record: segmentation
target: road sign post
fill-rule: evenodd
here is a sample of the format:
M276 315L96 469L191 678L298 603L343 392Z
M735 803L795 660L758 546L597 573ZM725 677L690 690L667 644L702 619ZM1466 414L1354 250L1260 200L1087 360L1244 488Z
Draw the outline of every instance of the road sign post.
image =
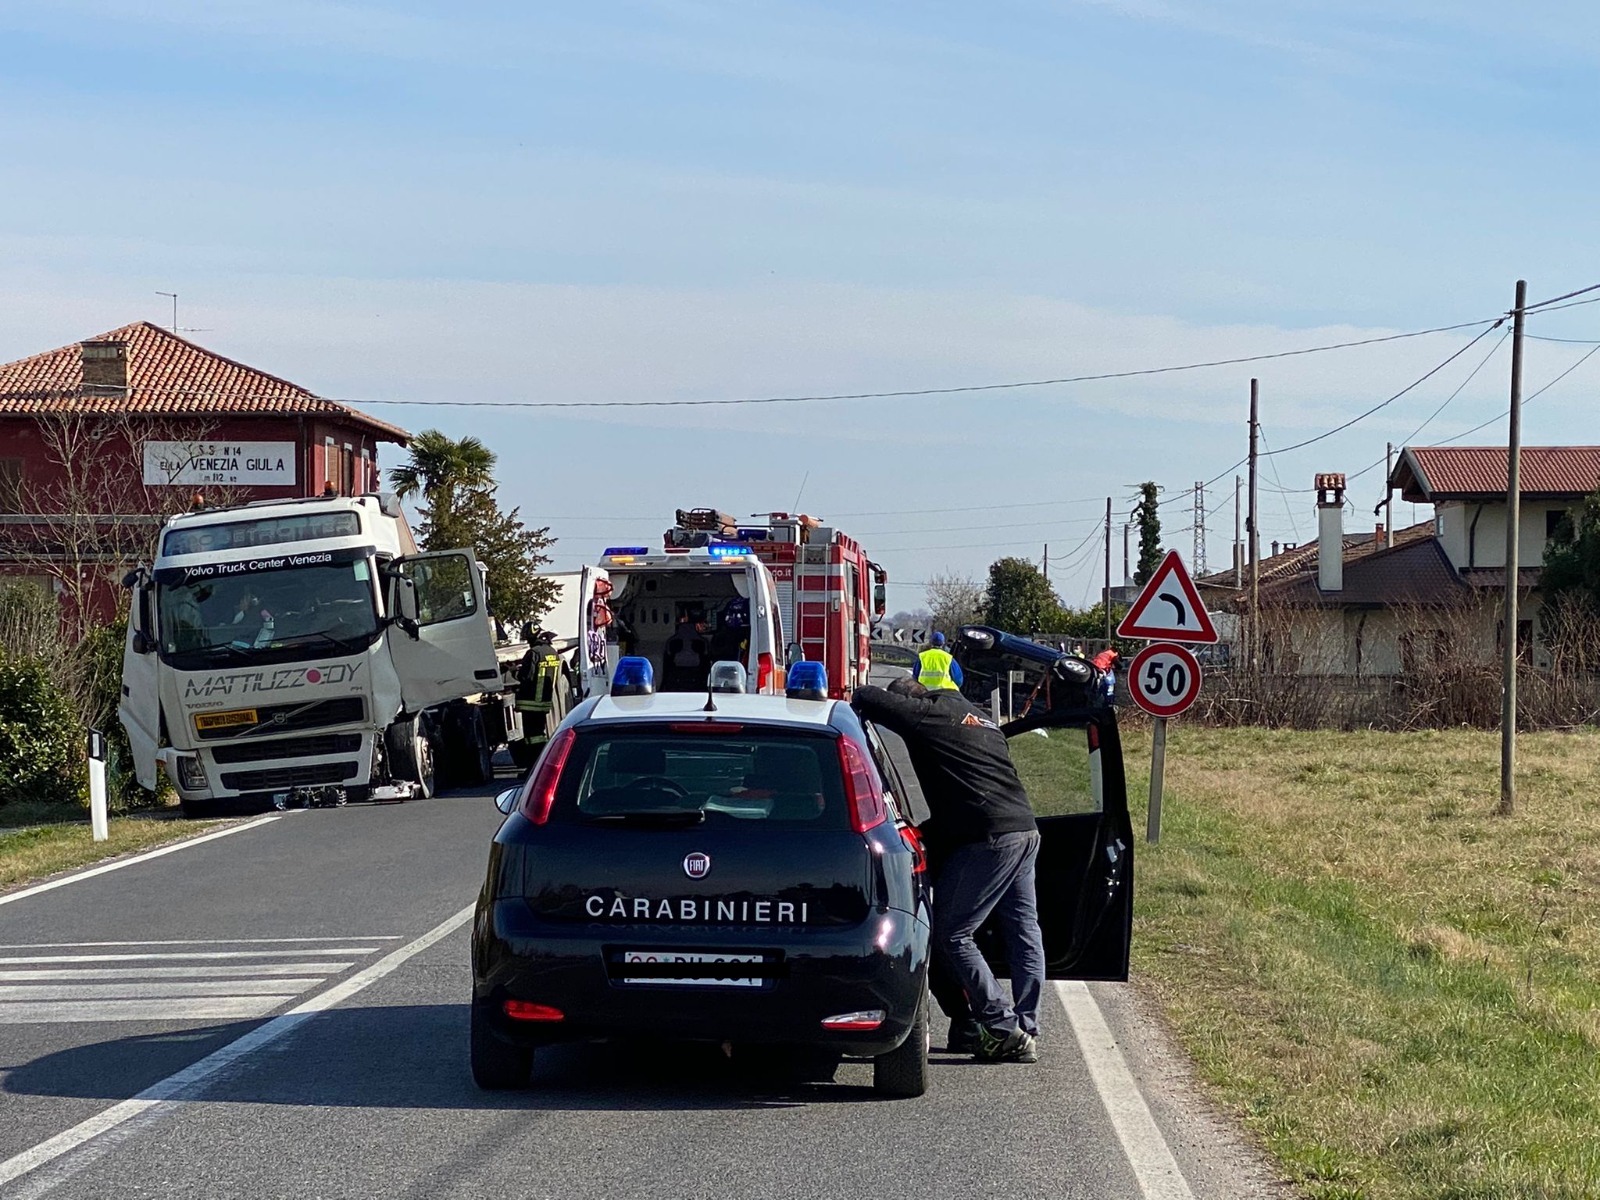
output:
M89 729L87 739L87 751L92 837L95 842L107 841L109 837L106 780L106 740L104 734L96 729Z
M1138 706L1153 715L1152 755L1147 823L1147 844L1159 842L1160 834L1168 719L1186 710L1198 696L1202 682L1202 669L1194 656L1185 646L1172 643L1152 643L1139 652L1130 665L1128 680L1131 695Z
M1162 803L1164 784L1164 766L1168 720L1164 717L1157 717L1153 719L1152 742L1152 761L1149 786L1149 799L1147 815L1147 844L1156 844L1160 837Z

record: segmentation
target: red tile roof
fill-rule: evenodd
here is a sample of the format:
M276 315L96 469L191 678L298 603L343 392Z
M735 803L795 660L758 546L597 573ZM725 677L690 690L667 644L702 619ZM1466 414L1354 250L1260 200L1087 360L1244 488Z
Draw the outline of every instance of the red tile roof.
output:
M1413 503L1504 498L1507 486L1508 452L1505 446L1469 447L1434 446L1405 448L1391 478L1391 485L1402 490L1403 498ZM1521 449L1520 485L1522 496L1574 500L1600 488L1600 446L1535 446Z
M1314 539L1277 554L1264 557L1259 562L1260 583L1263 588L1308 574L1315 576L1317 570L1318 542ZM1342 536L1345 569L1355 560L1385 550L1382 541L1372 531L1359 533L1347 532ZM1395 548L1433 537L1435 524L1429 520L1395 531ZM1229 569L1208 574L1199 580L1200 585L1233 589L1233 571ZM1248 566L1243 573L1248 588Z
M128 387L125 394L84 393L80 343L0 365L0 416L21 416L63 411L161 415L316 415L346 421L369 430L380 439L405 444L410 436L406 431L282 379L214 353L153 324L141 321L85 340L96 342L121 342L126 346Z

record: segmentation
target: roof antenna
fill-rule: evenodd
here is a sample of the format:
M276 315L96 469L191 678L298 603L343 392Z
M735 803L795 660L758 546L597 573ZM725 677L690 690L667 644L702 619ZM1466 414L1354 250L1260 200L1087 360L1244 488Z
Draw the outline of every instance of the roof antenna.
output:
M798 513L801 498L805 487L809 479L809 470L807 470L804 475L799 489L793 504L790 511Z
M707 702L700 711L710 713L714 713L718 711L714 701L715 692L708 689Z

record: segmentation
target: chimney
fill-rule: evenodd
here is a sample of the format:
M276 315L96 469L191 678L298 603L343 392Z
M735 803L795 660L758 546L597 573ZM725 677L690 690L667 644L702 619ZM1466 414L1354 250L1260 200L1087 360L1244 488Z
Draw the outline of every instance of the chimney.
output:
M1343 540L1342 517L1346 479L1343 473L1323 473L1315 475L1314 486L1317 493L1318 525L1318 586L1321 591L1335 593L1342 592L1343 576Z
M1381 547L1385 542L1385 535L1386 531L1384 523L1377 523L1375 533L1375 545Z
M82 372L82 387L86 393L98 395L124 395L128 388L126 343L120 341L86 341L80 344L80 357Z

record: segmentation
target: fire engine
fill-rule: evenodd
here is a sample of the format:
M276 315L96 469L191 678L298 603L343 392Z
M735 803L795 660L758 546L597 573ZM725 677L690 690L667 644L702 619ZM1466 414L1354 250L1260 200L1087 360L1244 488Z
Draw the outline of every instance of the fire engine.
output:
M824 663L831 698L846 698L854 688L870 681L872 624L886 612L887 572L871 560L855 539L811 516L781 512L758 514L745 524L712 509L677 510L675 526L665 536L668 551L692 546L703 540L745 546L772 575L789 662L806 660Z

